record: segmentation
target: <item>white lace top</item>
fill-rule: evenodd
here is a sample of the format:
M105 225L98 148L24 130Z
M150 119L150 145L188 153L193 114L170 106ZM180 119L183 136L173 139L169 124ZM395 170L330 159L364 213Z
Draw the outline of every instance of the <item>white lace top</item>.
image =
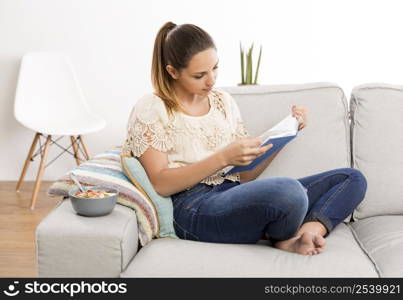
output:
M123 153L139 157L150 147L168 154L168 168L180 167L192 164L209 156L238 138L249 136L242 121L238 106L232 96L226 92L213 89L208 96L210 107L209 112L202 116L192 116L179 112L174 112L174 118L170 119L163 102L158 96L151 94L144 96L138 100L131 113L127 128L127 138L123 147ZM233 181L240 181L239 172L224 176L226 169L222 170L200 181L210 185L216 185L221 183L226 179Z

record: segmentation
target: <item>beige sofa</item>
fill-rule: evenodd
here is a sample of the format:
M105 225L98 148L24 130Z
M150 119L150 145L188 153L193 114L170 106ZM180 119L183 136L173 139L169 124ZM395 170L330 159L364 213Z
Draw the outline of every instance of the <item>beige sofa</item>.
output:
M290 112L291 104L306 106L309 111L309 124L296 139L285 147L261 176L287 176L298 178L335 168L354 167L362 171L367 178L368 186L366 197L353 214L353 219L338 225L328 238L326 250L317 256L303 256L272 248L265 239L254 245L226 244L199 242L166 238L157 239L142 247L138 244L136 218L131 209L118 205L110 215L97 218L80 217L75 214L68 200L63 201L39 224L36 235L38 272L39 277L360 277L403 277L403 198L401 191L403 184L402 132L403 128L403 87L384 84L367 84L356 87L352 92L349 105L342 89L331 82L288 85L230 87L224 89L231 93L238 103L249 132L256 135L275 124Z

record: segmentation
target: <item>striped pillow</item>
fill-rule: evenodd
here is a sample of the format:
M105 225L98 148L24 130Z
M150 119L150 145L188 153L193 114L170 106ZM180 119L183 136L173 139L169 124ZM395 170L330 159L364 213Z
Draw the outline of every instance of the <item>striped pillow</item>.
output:
M172 199L169 197L161 197L154 189L148 177L146 172L141 164L137 158L130 156L132 155L122 154L121 157L121 161L122 169L124 173L131 181L138 190L153 203L155 207L156 207L159 225L159 232L157 233L157 237L166 237L177 238L173 224L173 208Z
M113 188L119 191L117 203L130 208L135 211L137 218L139 233L139 239L142 246L146 245L153 238L157 236L159 226L159 222L156 209L152 202L137 189L125 175L122 170L120 157L121 153L121 147L116 147L112 149L101 153L77 167L73 170L82 186L101 186L107 188ZM68 172L51 185L47 192L51 196L63 196L68 197L68 191L76 186L70 178Z

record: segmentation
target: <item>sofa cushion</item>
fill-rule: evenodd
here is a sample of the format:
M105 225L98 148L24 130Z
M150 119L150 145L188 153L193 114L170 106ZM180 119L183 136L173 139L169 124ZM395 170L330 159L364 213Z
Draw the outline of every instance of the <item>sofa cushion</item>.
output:
M303 106L308 109L308 126L299 132L298 137L284 147L266 170L259 176L263 177L272 176L287 176L298 178L333 169L351 166L350 159L349 126L347 101L341 88L331 83L311 83L307 84L248 86L227 87L221 88L231 94L239 106L246 128L251 135L256 136L275 125L291 112L292 104Z
M159 226L156 208L151 201L140 192L123 173L120 160L121 150L120 146L115 148L98 154L89 160L72 170L76 174L79 181L83 186L102 186L106 188L113 188L119 191L117 203L121 205L126 206L136 211L138 225L140 244L144 245L154 237L158 231ZM49 196L63 196L68 197L68 191L76 186L67 173L58 179L48 190Z
M38 276L40 277L117 277L127 266L137 251L138 245L138 237L136 215L133 210L121 205L116 205L110 214L100 217L83 217L76 214L69 199L60 202L41 222L36 230L36 240Z
M280 250L272 247L267 244L227 244L199 242L187 240L176 240L168 238L153 240L139 251L126 270L122 273L120 277L377 277L378 275L370 259L366 256L357 243L349 227L341 222L327 239L327 246L323 253L312 256L305 256Z
M403 277L403 216L376 216L350 223L362 247L375 264L381 277Z
M124 173L131 181L135 185L138 190L142 192L144 196L148 198L150 202L152 202L156 208L159 222L159 229L157 233L157 237L167 237L178 238L176 235L173 223L173 208L172 199L169 197L161 197L154 189L143 167L137 158L127 155L121 154L121 160L122 168Z
M403 203L401 195L402 186L403 160L402 152L403 146L403 139L399 136L403 129L403 86L373 83L358 86L353 89L350 102L352 122L352 154L353 166L361 171L367 177L368 187L365 199L357 208L354 214L354 219L360 219L372 216L394 214L403 214Z

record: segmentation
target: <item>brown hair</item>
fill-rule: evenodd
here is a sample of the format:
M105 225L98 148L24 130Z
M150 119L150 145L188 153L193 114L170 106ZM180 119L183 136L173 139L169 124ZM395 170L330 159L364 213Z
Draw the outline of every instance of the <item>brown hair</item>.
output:
M202 29L195 25L191 24L187 24L177 25L171 22L166 22L160 29L155 40L152 61L151 77L153 86L155 90L155 94L163 100L169 114L172 115L173 111L178 111L183 110L173 88L173 84L174 80L165 68L168 64L172 66L178 71L187 67L192 57L198 53L207 49L212 48L216 49L214 42L210 35Z

